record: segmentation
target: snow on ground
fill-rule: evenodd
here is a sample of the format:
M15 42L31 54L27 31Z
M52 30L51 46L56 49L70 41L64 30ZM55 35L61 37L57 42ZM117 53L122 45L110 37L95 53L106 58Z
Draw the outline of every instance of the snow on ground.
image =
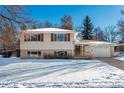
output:
M116 59L124 62L124 53L121 54L117 57L114 58Z
M98 60L81 60L61 59L29 59L9 58L0 58L0 87L12 87L10 88L17 87L17 88L24 87L30 88L39 87L37 88L44 87L57 87L61 88L66 87L70 88L71 87L77 88L78 87L124 87L124 71L121 70Z
M124 56L120 57L115 57L115 59L119 60L124 62Z

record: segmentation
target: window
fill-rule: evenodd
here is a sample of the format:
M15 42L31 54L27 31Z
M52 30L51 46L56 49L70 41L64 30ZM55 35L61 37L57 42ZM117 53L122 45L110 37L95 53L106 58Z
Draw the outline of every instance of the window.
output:
M24 37L24 41L43 41L43 34L25 34Z
M67 56L67 51L55 51L54 54L56 56Z
M41 52L39 51L29 51L27 52L28 56L33 57L40 57L41 56Z
M70 41L70 34L51 34L51 41Z
M36 35L31 35L31 36L30 40L33 41L38 41L38 35L34 34Z

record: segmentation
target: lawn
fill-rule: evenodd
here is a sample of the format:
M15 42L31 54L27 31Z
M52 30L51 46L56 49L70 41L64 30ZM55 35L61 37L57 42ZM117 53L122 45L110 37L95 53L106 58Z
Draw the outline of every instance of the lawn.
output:
M13 88L14 87L24 87L33 88L38 87L36 88L45 87L57 87L62 88L69 87L67 88L73 87L77 88L78 87L119 87L124 87L124 71L109 65L105 63L98 60L81 60L61 59L28 59L10 58L0 58L0 87L9 87Z

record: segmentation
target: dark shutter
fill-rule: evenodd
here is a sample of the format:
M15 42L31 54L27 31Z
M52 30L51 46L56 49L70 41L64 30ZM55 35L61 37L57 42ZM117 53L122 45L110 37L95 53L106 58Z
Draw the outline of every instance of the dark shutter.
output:
M70 34L68 34L68 41L70 41Z
M26 39L26 34L24 34L24 41L28 41Z
M53 34L51 34L51 41L53 41Z
M44 40L44 36L43 32L40 36L42 42Z

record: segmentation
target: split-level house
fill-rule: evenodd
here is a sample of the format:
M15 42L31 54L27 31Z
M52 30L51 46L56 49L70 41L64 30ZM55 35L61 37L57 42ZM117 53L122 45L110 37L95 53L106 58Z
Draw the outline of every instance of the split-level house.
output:
M90 40L80 40L78 36L79 33L76 32L72 30L63 29L55 28L42 28L40 29L30 29L21 31L20 48L20 54L21 58L45 58L47 56L61 56L65 57L69 56L76 58L74 57L78 57L82 58L86 56L99 57L110 57L114 56L114 47L117 46L116 44L105 42Z
M21 54L21 58L35 58L33 57L43 58L45 54L46 55L54 54L57 55L72 55L73 57L74 53L74 36L75 32L71 30L60 29L56 28L44 28L40 29L35 29L22 31L21 35L20 50Z

